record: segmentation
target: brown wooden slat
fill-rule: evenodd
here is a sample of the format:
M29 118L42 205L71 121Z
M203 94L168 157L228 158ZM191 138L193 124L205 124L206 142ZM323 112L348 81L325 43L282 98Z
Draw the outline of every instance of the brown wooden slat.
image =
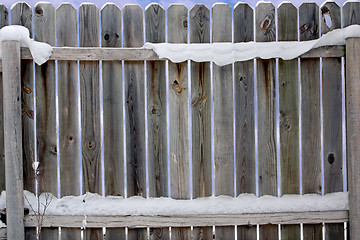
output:
M101 181L102 177L101 168L101 154L100 141L101 137L100 130L100 110L99 79L99 62L97 61L83 62L79 61L80 79L81 111L81 134L82 154L83 192L102 193L102 186ZM99 46L99 11L95 4L82 4L79 9L79 41L80 47L88 47ZM84 239L102 239L102 229L86 229L84 232Z
M243 193L252 193L256 194L255 157L255 131L254 108L254 60L243 62L237 62L234 64L235 94L235 123L236 145L236 195ZM253 25L254 15L253 10L247 3L241 3L236 6L233 13L234 19L234 43L241 42L248 42L254 40L254 34ZM247 239L251 240L257 238L257 226L237 226L237 233L238 239Z
M276 137L276 79L275 75L276 71L276 63L274 59L266 60L261 60L259 59L256 61L257 65L257 107L258 121L257 125L258 129L258 175L259 195L277 195L277 160ZM268 42L276 40L275 9L271 3L261 3L256 6L255 11L255 33L257 42ZM275 239L278 235L278 226L265 225L267 226L261 226L259 230L260 240L267 239Z
M299 95L298 62L297 59L286 61L279 59L279 77L279 88L280 142L280 154L281 184L281 195L286 194L300 194L300 172L299 163L300 159L299 150L299 103L298 99ZM278 9L278 41L297 41L298 37L298 32L297 28L298 24L297 19L297 10L295 6L290 3L283 3ZM300 225L281 225L281 235L282 239L301 239L300 232Z
M321 171L321 159L320 112L320 61L317 57L312 59L301 59L300 63L301 79L300 85L301 89L301 136L301 141L302 167L302 194L313 193L322 194ZM319 36L319 7L314 3L303 3L299 9L299 25L300 41L317 39ZM312 225L304 224L303 235L304 239L322 239L322 224Z

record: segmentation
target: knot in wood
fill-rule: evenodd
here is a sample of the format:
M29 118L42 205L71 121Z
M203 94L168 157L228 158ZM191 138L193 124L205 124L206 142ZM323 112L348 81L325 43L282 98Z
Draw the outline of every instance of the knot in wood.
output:
M74 137L73 136L69 136L68 138L69 142L73 142L74 141Z
M329 153L328 156L328 160L329 164L333 164L335 162L335 158L334 153Z
M183 27L187 29L188 25L188 22L186 18L183 22Z
M39 6L35 8L35 13L38 15L43 15L43 11L41 7Z
M34 111L32 110L27 110L26 112L27 116L31 119L34 119Z
M172 85L172 89L177 93L181 93L182 91L182 87L180 83L176 80L175 79Z
M24 86L23 89L24 92L28 94L31 94L32 92L31 88Z
M55 155L57 155L57 146L53 145L52 145L48 148L50 148L50 152Z
M151 109L151 114L154 115L158 116L161 115L161 110L158 108L154 106L152 106Z
M87 148L90 150L94 149L96 145L97 144L93 141L88 141L87 144Z

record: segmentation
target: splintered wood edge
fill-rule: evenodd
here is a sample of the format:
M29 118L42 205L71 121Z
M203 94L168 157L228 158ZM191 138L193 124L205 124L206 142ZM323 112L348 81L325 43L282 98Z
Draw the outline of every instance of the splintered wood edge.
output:
M107 61L126 60L130 61L159 60L168 60L160 58L153 50L140 48L103 48L97 47L89 48L67 47L53 47L53 53L48 60L72 60L91 61L102 60ZM345 46L326 46L313 49L301 55L300 58L307 58L330 57L345 57ZM21 51L22 59L33 59L30 52L28 48L22 48ZM2 63L0 60L0 72L2 72Z
M347 222L349 218L348 211L328 211L324 212L301 212L279 213L240 214L216 215L185 215L163 216L94 216L88 215L86 218L87 228L99 228L103 227L112 228L124 227L135 228L144 228L148 227L152 228L161 227L178 227L201 226L223 226L244 225L248 226L270 224L298 224L302 223L307 224L330 223L338 223ZM58 227L79 228L83 226L84 216L46 215L42 223L42 227ZM38 222L35 215L27 215L25 218L25 227L38 227Z

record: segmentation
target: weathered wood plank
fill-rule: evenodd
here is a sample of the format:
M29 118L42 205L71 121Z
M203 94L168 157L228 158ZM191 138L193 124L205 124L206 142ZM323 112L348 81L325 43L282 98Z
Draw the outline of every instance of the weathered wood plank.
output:
M2 81L2 74L0 74L0 192L5 190L5 160L4 155L5 157L4 150L5 152L4 145L4 132L3 111L3 101L2 90L3 86ZM0 29L4 26L9 25L8 12L8 8L4 5L0 4Z
M153 228L164 227L207 226L218 226L241 225L248 226L246 225L281 224L319 223L325 222L326 223L343 222L348 220L349 215L348 211L332 211L330 212L301 212L279 213L244 214L210 215L196 215L162 216L91 216L87 215L88 228L109 227L107 228L120 227L129 227L134 228L155 227ZM76 228L81 227L85 216L47 216L44 220L43 225L44 227L55 226ZM34 216L30 215L25 217L25 226L27 227L36 226L36 220Z
M33 60L22 60L21 70L22 82L22 109L23 117L22 121L23 127L22 131L23 135L23 139L24 181L24 189L35 192L35 179L34 172L31 165L35 160L34 124L34 90L33 67ZM30 35L32 34L32 10L28 4L24 3L16 3L11 9L11 24L22 25L29 29Z
M210 67L210 63L201 63L191 62L191 98L192 132L192 172L193 198L203 197L212 195L211 143L211 88ZM204 4L196 4L190 11L190 17L189 21L190 31L190 43L210 43L210 11ZM193 227L193 239L212 239L213 235L212 227L197 228Z
M55 66L55 61L48 61L41 66L35 65L35 72L36 106L37 115L36 113L36 130L37 152L38 161L40 162L39 168L38 189L39 192L49 192L56 196L58 195L57 168L57 144L56 121L56 89ZM35 40L48 43L52 46L55 46L55 8L49 3L39 3L35 5L34 14L34 30ZM40 237L44 239L58 239L58 228L42 228L41 230Z
M3 70L3 102L4 120L5 138L4 136L5 158L6 198L6 207L7 237L10 239L24 239L24 224L23 220L24 216L23 177L23 153L21 127L22 129L21 102L21 80L20 69L21 65L20 52L20 42L12 41L4 41L2 44L2 52L4 61Z
M122 61L102 61L103 104L104 160L105 195L120 196L124 196L124 144L123 140L124 136L123 126L122 122L123 118L123 112L122 65ZM106 4L101 10L101 47L121 47L122 40L121 11L115 4ZM108 228L106 231L106 239L125 239L125 228Z
M235 94L235 123L236 145L236 195L243 193L252 193L256 194L255 155L255 132L254 109L254 60L243 62L237 62L234 64ZM233 21L234 29L234 43L241 42L248 42L254 40L254 34L253 25L254 15L253 10L247 3L241 3L236 6L233 13L234 17ZM238 239L257 239L257 226L237 226L237 233Z
M335 192L343 191L343 169L342 132L342 74L341 76L342 68L341 58L322 58L322 79L323 127L323 148L324 170L324 194ZM340 7L334 2L326 2L321 8L321 15L322 19L321 24L321 34L324 34L335 29L341 28L341 16ZM344 224L325 224L325 237L327 240L336 239L344 239ZM330 16L330 22L326 22L325 15Z
M345 3L342 9L343 23L343 27L346 27L350 25L356 24L360 24L360 2L353 1L349 1Z
M125 76L125 109L126 139L127 143L126 147L127 191L128 196L132 196L137 195L145 197L146 195L146 185L145 138L145 99L144 62L130 62L126 61L124 66ZM126 5L123 9L123 24L124 28L123 32L124 36L124 47L140 47L144 44L143 31L143 11L139 5ZM129 239L145 239L147 235L146 229L133 230L129 229L128 235Z
M164 61L148 61L146 66L147 68L147 83L147 97L148 137L148 161L149 197L165 197L169 196L168 191L168 176L167 153L167 111L165 63ZM145 9L145 24L146 42L158 43L165 42L165 10L158 4L153 3ZM151 228L149 239L170 239L169 230L168 228L159 228L155 229Z
M81 133L83 180L83 192L101 193L102 189L101 178L102 180L101 161L101 152L100 141L101 137L100 130L100 104L99 81L99 62L95 61L89 62L85 62L79 61L80 79L81 111ZM99 47L99 11L95 4L82 4L79 9L79 41L80 47ZM102 229L87 229L84 233L84 239L102 239Z
M286 61L279 59L278 65L279 77L279 102L280 150L281 188L281 195L286 194L300 194L300 174L299 163L300 159L299 150L299 103L298 99L299 95L298 63L297 59ZM297 9L292 3L283 3L278 9L278 41L296 41L298 38L298 32L297 28L298 24L297 19ZM281 235L282 239L296 239L300 240L300 225L281 225Z
M277 195L277 159L276 136L276 63L274 59L266 60L257 59L257 107L258 121L257 125L258 131L258 159L258 177L259 195ZM276 40L275 7L270 3L261 3L256 6L255 11L255 33L257 42L267 42ZM275 239L278 235L278 227L276 226L266 225L268 226L261 226L259 231L260 239Z
M79 123L77 120L79 116L78 74L77 61L58 61L57 65L58 69L58 100L59 122L59 147L58 151L60 156L60 197L71 195L80 195L80 138ZM77 13L75 8L69 4L65 3L60 5L56 12L57 46L62 47L77 46ZM82 236L80 229L61 228L61 235L63 239L78 239Z
M234 196L234 148L233 101L233 85L232 64L220 67L215 64L213 66L213 108L214 120L213 124L214 134L214 148L215 180L215 195L225 195ZM212 10L212 27L213 31L212 38L213 42L232 42L232 8L227 4L214 4ZM234 226L228 227L215 227L215 237L218 239L233 239L235 235Z
M317 58L309 59L301 59L300 64L301 78L300 82L301 92L301 150L302 157L301 161L302 175L302 194L315 193L322 194L321 171L321 131L320 114L320 60ZM299 9L299 25L300 41L317 39L319 36L319 7L314 3L303 3ZM304 239L322 239L322 224L310 225L304 224L303 235Z
M360 209L359 205L360 197L360 193L359 184L360 180L359 176L360 168L359 159L360 154L359 143L360 131L359 120L360 110L359 105L360 97L359 93L360 89L359 81L360 71L359 64L360 66L360 42L359 38L349 38L346 43L346 90L345 88L346 96L346 114L347 118L346 120L347 128L346 132L347 136L347 146L348 178L349 200L349 209L350 235L350 239L360 239L360 231L359 227L360 223Z
M188 104L189 100L188 79L188 66L187 62L178 63L176 64L169 62L168 67L169 91L169 125L170 174L170 190L172 198L181 199L190 199L190 169L189 136L189 108ZM188 10L184 5L176 4L169 5L167 12L167 23L168 43L187 43L188 14ZM172 228L172 238L179 239L191 239L191 232L190 228Z

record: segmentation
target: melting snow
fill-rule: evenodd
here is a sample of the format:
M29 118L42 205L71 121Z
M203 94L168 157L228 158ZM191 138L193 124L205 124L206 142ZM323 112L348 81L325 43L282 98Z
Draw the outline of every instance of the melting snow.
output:
M196 62L205 62L212 61L216 63L217 65L222 66L238 61L244 61L256 58L268 59L273 58L280 58L287 60L296 58L312 49L324 46L339 45L345 45L347 38L354 37L360 37L360 25L351 25L351 26L341 29L334 30L325 34L320 38L315 40L298 42L299 41L269 42L257 42L235 43L223 43L201 44L181 44L159 43L155 44L151 43L145 43L143 48L152 49L157 53L159 57L168 59L176 63L188 60L192 60Z
M235 198L228 196L207 197L190 200L176 200L169 198L151 198L147 199L140 197L132 197L128 198L108 196L104 197L97 194L89 193L79 196L69 196L58 199L52 195L52 200L46 211L46 214L61 215L146 215L150 216L157 215L178 215L201 214L225 214L248 213L296 212L323 211L333 211L348 210L348 192L338 192L329 194L322 196L317 194L297 195L285 195L279 198L272 196L265 196L258 198L253 194L242 194ZM28 202L33 206L37 206L37 200L34 194L24 190L26 196L25 207L30 209ZM0 209L5 209L5 204L6 193L4 190L0 196ZM45 197L41 194L40 201L45 203Z
M29 37L29 30L26 28L22 26L16 25L12 25L10 26L6 26L0 29L0 42L8 40L11 40L20 41L21 45L21 47L28 47L30 50L35 62L39 65L43 64L44 63L48 60L52 53L52 48L49 44L35 41ZM2 55L1 46L0 44L0 56Z

